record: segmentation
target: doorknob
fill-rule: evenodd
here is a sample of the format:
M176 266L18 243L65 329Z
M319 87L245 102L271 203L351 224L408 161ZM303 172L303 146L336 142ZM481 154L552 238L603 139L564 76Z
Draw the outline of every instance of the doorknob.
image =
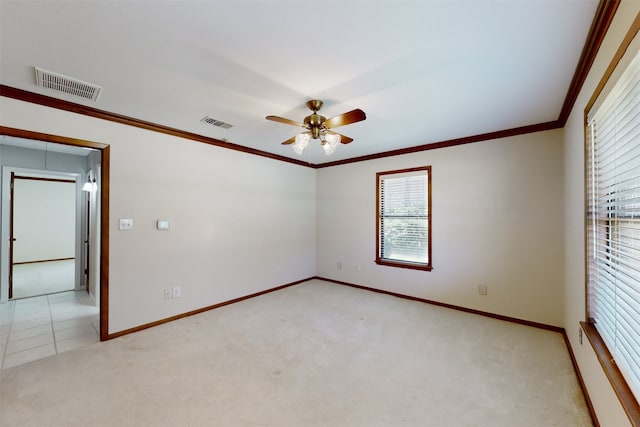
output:
M14 238L9 239L12 241L16 241L18 239Z

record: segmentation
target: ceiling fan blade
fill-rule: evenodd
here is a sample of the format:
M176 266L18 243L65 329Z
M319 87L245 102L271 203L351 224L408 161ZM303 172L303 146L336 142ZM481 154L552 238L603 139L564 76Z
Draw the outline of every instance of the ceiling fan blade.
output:
M284 145L289 145L295 142L295 137L296 136L292 137L285 141L280 144Z
M286 124L296 126L303 127L307 127L302 123L301 123L285 118L270 115L265 117L268 121L269 120Z
M352 142L353 140L354 139L347 136L340 134L339 134L341 138L341 141L339 141L343 144L348 144Z
M363 110L356 109L340 115L338 115L333 117L325 121L324 124L329 129L350 124L358 122L366 119L366 116Z

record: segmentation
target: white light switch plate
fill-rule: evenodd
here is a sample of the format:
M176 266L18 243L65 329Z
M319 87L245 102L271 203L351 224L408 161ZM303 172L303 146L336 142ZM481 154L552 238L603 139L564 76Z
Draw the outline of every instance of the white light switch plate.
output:
M120 219L119 222L119 230L124 231L129 231L133 230L133 219Z
M157 220L157 229L160 230L169 230L171 227L171 221L169 220Z

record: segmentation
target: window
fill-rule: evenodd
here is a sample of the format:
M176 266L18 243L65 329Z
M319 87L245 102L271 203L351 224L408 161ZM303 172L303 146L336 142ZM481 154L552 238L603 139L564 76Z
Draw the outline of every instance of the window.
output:
M636 56L600 104L587 113L586 149L587 225L587 274L589 327L593 328L610 353L615 367L619 370L636 400L640 398L640 53Z
M377 245L376 264L424 270L432 270L431 255L431 166L417 168L376 173L377 195Z

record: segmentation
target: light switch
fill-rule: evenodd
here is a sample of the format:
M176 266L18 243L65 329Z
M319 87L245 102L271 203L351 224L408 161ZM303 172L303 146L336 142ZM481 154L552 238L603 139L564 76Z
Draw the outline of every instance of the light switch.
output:
M124 231L129 231L133 230L133 219L120 219L119 222L119 230Z
M169 230L171 227L171 221L169 220L157 220L157 229L160 230Z

